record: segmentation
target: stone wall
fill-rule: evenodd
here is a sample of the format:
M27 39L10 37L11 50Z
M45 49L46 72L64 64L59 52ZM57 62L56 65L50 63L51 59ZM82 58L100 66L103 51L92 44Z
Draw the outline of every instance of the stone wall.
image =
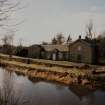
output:
M92 62L92 55L93 57L92 52L92 47L90 45L79 42L76 43L70 46L70 60L74 62L87 63L91 64Z

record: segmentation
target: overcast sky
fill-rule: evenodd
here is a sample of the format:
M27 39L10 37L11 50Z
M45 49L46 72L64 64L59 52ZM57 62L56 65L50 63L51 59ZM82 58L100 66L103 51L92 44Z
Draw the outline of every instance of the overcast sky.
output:
M97 34L102 31L105 30L105 0L27 0L26 1L24 0L25 3L27 1L27 7L22 11L17 14L19 16L20 20L24 19L25 20L24 23L19 26L19 30L16 35L16 40L19 40L17 39L22 38L24 44L29 45L33 44L40 43L43 41L51 41L49 40L57 34L55 33L63 32L66 38L70 33L73 39L77 39L80 34L83 36L85 36L85 27L91 18L92 19L94 24L94 30Z

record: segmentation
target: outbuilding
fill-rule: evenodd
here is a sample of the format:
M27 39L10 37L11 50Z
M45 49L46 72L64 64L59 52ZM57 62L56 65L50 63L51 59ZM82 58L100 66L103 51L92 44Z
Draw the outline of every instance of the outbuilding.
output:
M68 45L42 45L42 46L44 49L46 54L45 59L53 60L57 61L58 60L68 60Z

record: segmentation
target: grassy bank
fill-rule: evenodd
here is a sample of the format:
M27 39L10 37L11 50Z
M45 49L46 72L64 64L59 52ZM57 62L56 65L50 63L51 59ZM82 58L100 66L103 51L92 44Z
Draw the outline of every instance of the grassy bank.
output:
M1 66L6 68L7 69L11 71L15 71L16 73L26 75L30 78L40 78L45 80L58 82L61 83L68 85L73 84L78 84L78 83L83 85L86 84L96 83L96 81L100 79L104 80L105 74L105 67L103 66L95 66L91 65L79 64L63 61L56 61L37 59L33 59L18 57L14 56L11 58L7 55L0 54L0 62ZM29 60L31 61L28 61Z
M76 63L65 61L54 61L50 60L38 59L27 58L15 56L12 56L10 59L9 55L0 54L0 59L7 60L15 61L19 62L26 63L29 61L31 65L32 64L43 65L51 67L54 66L68 68L75 68L73 67L77 68L81 68L79 69L91 67L93 66L88 64L88 65L82 63L78 64L80 63Z

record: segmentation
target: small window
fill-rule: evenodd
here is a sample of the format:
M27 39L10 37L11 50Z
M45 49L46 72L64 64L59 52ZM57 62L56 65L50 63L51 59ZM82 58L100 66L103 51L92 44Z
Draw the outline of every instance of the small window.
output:
M81 51L82 47L80 46L78 46L78 51Z

